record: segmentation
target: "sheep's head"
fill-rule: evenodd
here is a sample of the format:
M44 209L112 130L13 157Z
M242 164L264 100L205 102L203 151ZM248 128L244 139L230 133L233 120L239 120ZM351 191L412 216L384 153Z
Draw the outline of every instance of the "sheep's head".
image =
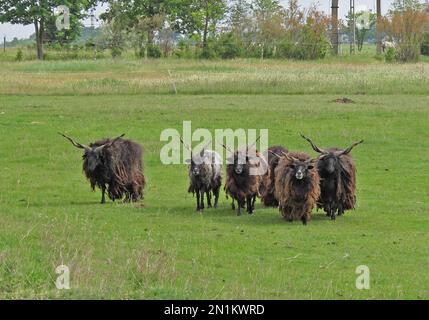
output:
M194 153L191 147L186 144L183 140L183 138L180 138L181 143L191 152L191 158L186 160L185 162L189 164L190 168L190 172L193 176L197 177L205 170L202 166L206 164L207 160L205 157L205 151L207 147L211 144L211 141L207 143L199 153Z
M239 151L234 154L233 163L234 172L238 175L247 174L249 170L248 169L249 156L246 153L240 152Z
M304 180L308 177L310 176L311 172L314 168L314 165L317 160L318 159L310 159L304 160L295 158L292 156L288 154L284 155L289 162L288 167L291 171L296 180Z
M326 172L330 174L334 173L339 167L340 163L340 157L349 154L354 147L362 143L363 140L354 143L346 149L328 150L322 149L315 145L310 138L301 135L304 139L308 141L312 147L314 151L318 152L320 155L318 159L318 170Z
M93 172L99 165L103 164L104 160L103 155L103 150L107 147L111 146L114 142L123 137L125 133L118 137L109 141L108 143L98 146L91 147L77 142L71 138L61 133L58 133L70 141L76 148L84 149L83 160L87 163L87 167L90 172Z
M190 173L194 176L198 176L200 175L202 170L202 166L204 163L201 153L199 155L195 155L191 154L191 159L186 160L190 167ZM202 154L204 151L203 149Z

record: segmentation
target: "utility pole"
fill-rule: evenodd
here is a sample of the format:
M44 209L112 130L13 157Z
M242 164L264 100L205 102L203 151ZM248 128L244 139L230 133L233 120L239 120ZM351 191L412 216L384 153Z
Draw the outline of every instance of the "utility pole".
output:
M377 0L377 6L376 10L377 14L376 31L377 53L378 55L382 53L382 48L381 30L381 0Z
M94 53L93 59L96 60L96 45L94 36L95 30L94 24L95 14L94 15L95 8L91 8L90 14L91 22L91 26L92 38Z
M6 36L4 36L3 49L5 50L3 50L5 54L6 50Z
M338 55L339 51L339 44L338 23L338 8L339 8L338 4L339 0L332 0L332 7L331 5L332 13L332 30L331 41L333 49L333 53L334 55Z
M350 55L355 54L356 33L356 27L355 8L355 0L350 0L350 11L351 19L350 24L351 30L350 49Z

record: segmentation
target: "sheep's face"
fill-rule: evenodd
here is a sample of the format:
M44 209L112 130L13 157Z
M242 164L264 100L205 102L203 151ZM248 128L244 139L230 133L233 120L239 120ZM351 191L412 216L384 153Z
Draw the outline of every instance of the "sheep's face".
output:
M238 175L240 175L246 172L247 170L247 164L248 160L249 160L247 156L242 154L236 154L234 158L234 172Z
M200 169L200 165L196 164L195 161L192 160L191 163L191 171L192 175L197 176L199 176L201 171Z
M83 156L84 161L87 163L88 170L91 172L95 171L95 170L99 165L103 164L102 148L97 147L85 150L85 152Z
M311 158L307 161L294 160L287 166L292 170L294 177L298 180L303 180L307 178L310 174L310 172L314 167L314 162Z
M339 160L338 156L333 153L329 153L325 155L320 156L318 162L318 169L323 172L325 172L329 174L333 174L338 166Z

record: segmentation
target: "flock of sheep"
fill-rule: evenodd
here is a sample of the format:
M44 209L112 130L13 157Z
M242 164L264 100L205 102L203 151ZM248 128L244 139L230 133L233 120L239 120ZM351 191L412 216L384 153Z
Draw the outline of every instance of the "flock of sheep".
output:
M354 143L346 149L334 148L323 149L314 144L311 139L302 135L319 155L316 159L303 152L292 152L281 146L270 147L265 153L261 153L254 147L255 143L235 152L224 146L231 155L227 160L225 190L226 194L232 198L232 208L239 216L245 207L248 214L253 214L255 207L256 198L259 197L265 206L278 207L283 217L289 221L301 220L304 225L311 219L311 212L315 207L323 209L333 221L337 215L342 215L347 210L354 209L356 201L356 168L350 153L352 149L364 140ZM112 201L124 198L126 202L142 200L145 183L142 161L142 147L131 140L123 139L123 135L113 139L104 139L93 143L88 146L79 143L66 135L61 134L76 147L84 150L83 161L83 170L90 183L93 190L97 187L102 191L101 204L105 202L105 191ZM203 210L207 200L207 207L217 206L222 182L222 163L220 154L205 147L197 153L181 140L183 145L191 152L188 172L190 183L188 191L196 195L197 211ZM262 166L266 169L260 171L254 170ZM254 175L254 171L263 173Z

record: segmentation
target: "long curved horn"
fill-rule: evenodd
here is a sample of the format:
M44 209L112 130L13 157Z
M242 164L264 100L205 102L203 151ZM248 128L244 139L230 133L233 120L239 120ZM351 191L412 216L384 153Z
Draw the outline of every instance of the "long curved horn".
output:
M344 151L340 152L340 155L345 155L349 154L354 147L364 142L364 140L360 140L360 141L354 143L346 149Z
M114 143L121 138L125 136L125 133L113 139L109 142L96 148L95 147L95 151L98 151L102 149L107 146L108 147L110 147Z
M290 161L298 161L300 160L294 157L289 155L289 154L282 152L285 158L289 160Z
M77 142L73 139L70 137L62 133L58 132L58 134L62 136L71 142L75 147L83 149L90 149L89 147L83 144L81 144Z
M328 152L326 151L325 150L318 147L313 143L311 139L307 137L302 134L300 134L302 138L303 138L309 142L313 149L315 151L322 154L326 154Z
M283 157L279 155L271 150L269 150L267 151L278 158L279 158Z
M224 144L221 144L221 145L224 149L228 151L232 154L234 154L234 153L229 147Z
M180 137L180 140L181 142L184 146L186 148L190 151L191 151L192 154L192 148L190 147L184 142L182 137Z
M256 143L260 140L261 136L258 136L258 137L252 144L247 147L247 149L249 149L256 145Z

